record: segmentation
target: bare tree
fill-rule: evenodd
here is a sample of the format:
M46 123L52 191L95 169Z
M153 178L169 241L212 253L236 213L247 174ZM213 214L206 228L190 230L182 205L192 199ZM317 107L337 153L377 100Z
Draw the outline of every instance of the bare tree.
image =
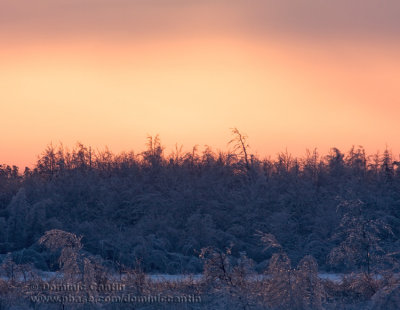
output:
M250 166L249 159L248 150L250 147L247 141L248 137L246 134L242 134L237 128L232 128L232 135L234 136L232 140L230 140L228 144L233 144L234 148L234 152L239 152L239 154L243 157L245 164L246 169L250 171Z

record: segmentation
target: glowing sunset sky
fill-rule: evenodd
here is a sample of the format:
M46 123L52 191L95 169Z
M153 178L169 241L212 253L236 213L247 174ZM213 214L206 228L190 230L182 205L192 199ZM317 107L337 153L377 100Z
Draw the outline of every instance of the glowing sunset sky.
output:
M387 144L396 154L400 152L400 18L400 0L367 0L361 1L289 0L285 1L265 0L242 1L213 0L0 0L0 163L31 165L47 144L62 142L70 148L78 141L103 150L106 145L115 152L126 150L143 151L147 135L159 134L168 152L177 144L189 148L197 144L225 150L230 139L229 128L236 127L248 134L253 151L261 155L273 155L285 149L297 155L315 147L325 154L333 145L347 151L352 145L364 145L369 153L384 149Z

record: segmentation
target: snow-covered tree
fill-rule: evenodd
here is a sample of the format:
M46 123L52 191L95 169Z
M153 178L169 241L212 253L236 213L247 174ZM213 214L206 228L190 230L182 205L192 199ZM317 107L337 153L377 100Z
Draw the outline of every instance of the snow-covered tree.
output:
M381 245L381 240L382 236L393 234L391 227L381 220L375 218L365 210L365 203L360 200L355 200L351 201L344 201L339 204L338 211L343 210L343 214L338 231L334 237L340 242L338 246L333 248L329 256L329 261L333 264L343 263L350 267L354 267L369 275L370 273L381 265L388 262L389 257L387 257L385 249Z

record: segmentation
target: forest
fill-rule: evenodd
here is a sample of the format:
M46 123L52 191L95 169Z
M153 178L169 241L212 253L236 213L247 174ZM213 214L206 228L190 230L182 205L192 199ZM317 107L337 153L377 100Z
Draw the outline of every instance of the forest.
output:
M18 298L12 296L33 296L23 283L31 281L44 281L40 273L69 275L81 284L92 274L91 281L98 281L101 272L104 281L116 281L115 276L136 292L178 292L205 296L200 304L145 306L146 309L236 309L398 309L400 305L399 261L400 257L400 162L387 147L382 153L367 154L360 145L345 152L333 147L328 155L320 155L317 150L307 151L304 157L296 157L285 151L273 157L262 158L252 154L245 135L234 129L229 152L215 151L208 147L200 152L196 146L188 153L178 147L168 155L158 136L149 138L145 151L115 154L108 150L98 151L79 143L71 150L50 144L39 157L34 167L20 170L17 166L0 165L0 309L8 309ZM193 278L175 282L156 283L149 280L151 274L202 275L202 280L196 282ZM37 305L31 301L17 309L60 309L58 305ZM340 282L319 279L320 272L344 275ZM121 305L107 306L111 309L122 309Z

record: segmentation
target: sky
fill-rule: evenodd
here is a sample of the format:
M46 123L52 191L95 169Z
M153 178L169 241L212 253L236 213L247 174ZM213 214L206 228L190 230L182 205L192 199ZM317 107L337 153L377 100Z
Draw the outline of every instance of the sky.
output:
M263 157L287 150L300 157L308 149L316 148L325 155L332 146L346 151L353 145L363 145L370 154L389 147L395 155L400 153L400 121L400 0L331 1L321 0L97 0L0 0L0 163L31 167L49 143L61 143L71 148L79 141L101 151L106 145L114 152L133 150L137 153L144 150L147 136L159 134L168 154L177 144L187 150L196 145L208 145L217 150L227 150L231 134L230 128L236 127L249 136L251 151Z

